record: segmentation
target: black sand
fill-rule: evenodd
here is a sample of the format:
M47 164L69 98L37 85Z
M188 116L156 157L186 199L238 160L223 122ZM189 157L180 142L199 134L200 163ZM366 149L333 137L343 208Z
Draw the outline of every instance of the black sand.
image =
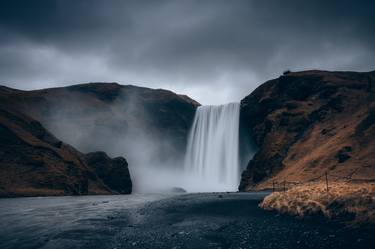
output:
M303 220L264 211L258 208L258 204L266 193L212 193L208 194L107 196L63 197L31 198L5 199L0 200L0 248L125 248L275 248L375 248L375 237L374 230L366 229L354 229L346 228L340 224L332 223L318 217Z

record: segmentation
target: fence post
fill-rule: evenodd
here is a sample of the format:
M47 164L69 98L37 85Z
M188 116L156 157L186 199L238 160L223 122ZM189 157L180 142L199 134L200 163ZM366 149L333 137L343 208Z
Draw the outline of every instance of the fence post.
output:
M327 193L329 193L329 189L328 178L328 174L329 173L325 172L326 186Z

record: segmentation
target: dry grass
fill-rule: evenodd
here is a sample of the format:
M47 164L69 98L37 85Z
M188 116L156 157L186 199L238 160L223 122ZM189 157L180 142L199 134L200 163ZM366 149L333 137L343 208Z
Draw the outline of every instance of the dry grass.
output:
M366 224L375 225L375 183L341 183L335 183L330 185L328 194L326 189L326 185L322 183L318 183L300 186L295 187L285 192L275 192L266 197L260 205L260 207L266 210L272 210L301 217L316 215L322 215L328 218L337 220L348 221L352 224Z

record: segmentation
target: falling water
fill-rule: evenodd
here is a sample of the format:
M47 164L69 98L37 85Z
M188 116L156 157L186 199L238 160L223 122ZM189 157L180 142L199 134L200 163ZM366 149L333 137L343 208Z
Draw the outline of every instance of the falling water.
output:
M197 109L192 127L189 135L187 151L185 161L185 172L194 180L194 184L187 188L191 191L236 191L238 187L240 174L239 171L239 103L229 103L231 104L216 106L202 106Z

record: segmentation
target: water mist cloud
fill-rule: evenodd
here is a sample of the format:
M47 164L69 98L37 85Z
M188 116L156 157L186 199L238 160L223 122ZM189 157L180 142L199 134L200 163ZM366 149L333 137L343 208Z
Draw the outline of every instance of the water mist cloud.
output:
M168 116L172 110L168 110L168 100L165 105L160 99L165 95L173 105L174 109L179 107L173 101L179 97L169 92L129 86L121 87L116 84L112 84L111 88L90 84L61 89L54 89L46 93L47 104L41 116L41 122L58 137L83 152L104 151L112 157L121 156L125 157L129 163L129 168L133 181L134 192L149 192L168 191L179 184L183 167L183 159L185 151L184 144L184 138L179 133L183 126L182 122L185 117L177 117L173 120L155 118L156 114L159 118L161 113L155 113L152 107ZM175 122L179 126L179 130L174 130L168 126L168 122Z

